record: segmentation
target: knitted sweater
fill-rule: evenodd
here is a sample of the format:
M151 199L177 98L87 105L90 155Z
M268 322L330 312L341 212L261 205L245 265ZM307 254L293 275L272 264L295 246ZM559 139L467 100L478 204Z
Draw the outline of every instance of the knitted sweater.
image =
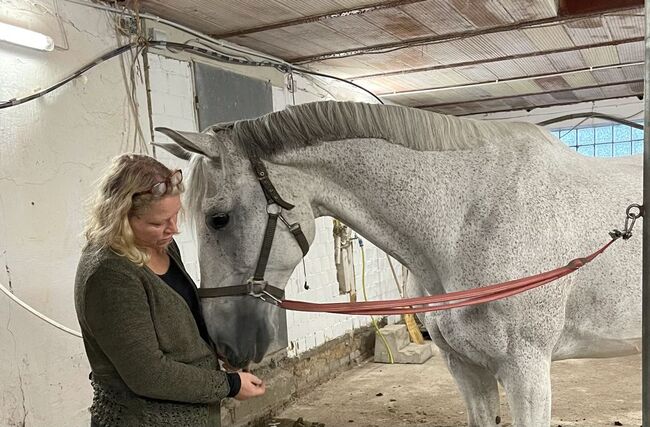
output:
M140 267L109 249L87 246L83 251L77 270L75 286L75 305L87 355L92 371L93 403L90 409L92 416L102 427L159 426L220 426L220 400L228 395L230 389L226 373L220 370L215 352L201 337L194 318L184 299L147 267ZM169 254L185 272L177 246L173 242L168 249Z

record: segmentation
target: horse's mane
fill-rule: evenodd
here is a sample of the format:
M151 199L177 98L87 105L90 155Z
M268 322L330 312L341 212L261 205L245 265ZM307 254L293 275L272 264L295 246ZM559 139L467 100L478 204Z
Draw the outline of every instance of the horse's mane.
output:
M480 146L487 141L494 143L509 142L514 136L539 139L541 135L539 128L527 123L484 122L476 120L459 118L401 106L345 102L326 101L298 105L254 119L214 126L215 131L230 128L232 141L246 154L264 157L290 150L316 144L320 142L358 138L378 138L419 151L435 151L468 149Z
M454 117L401 106L329 101L298 105L254 119L220 124L210 127L214 132L229 131L231 140L244 154L264 158L290 150L317 144L321 142L358 138L378 138L419 151L435 151L469 149L482 146L487 140L493 144L511 144L516 139L532 139L549 144L552 140L550 135L544 135L538 126L527 123L481 121ZM185 196L186 206L190 212L197 213L201 200L205 197L206 185L205 176L208 158L201 155L192 155L188 188Z

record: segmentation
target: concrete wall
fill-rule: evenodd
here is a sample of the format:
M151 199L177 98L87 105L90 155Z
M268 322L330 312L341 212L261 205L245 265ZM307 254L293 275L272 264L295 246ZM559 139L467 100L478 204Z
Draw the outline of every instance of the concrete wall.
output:
M126 54L124 70L119 57L104 62L74 81L39 99L0 111L0 280L18 297L42 313L74 329L78 329L73 301L73 283L77 260L83 244L81 235L85 202L94 189L94 183L113 156L126 151L150 152L149 117L141 75L135 75L135 105L130 96L130 56ZM89 369L81 340L52 327L21 308L0 293L0 426L87 426L89 417L87 409L93 397L87 377ZM0 43L0 101L25 96L48 86L118 45L112 14L66 2L58 2L58 14L51 0L29 2L17 0L4 2L0 15L2 20L45 32L54 37L57 47L54 52L39 52ZM153 125L166 125L181 129L196 130L192 100L190 67L187 62L150 55ZM330 220L321 218L315 244L306 260L310 292L302 289L302 269L297 272L288 284L288 297L318 301L340 301L335 280ZM289 334L291 354L296 355L369 321L330 315L289 315ZM297 103L355 93L332 84L326 93L308 80L298 79L299 90L295 94L287 93L277 72L254 67L257 76L263 78L265 73L277 88L273 91L276 108ZM371 298L397 296L384 255L368 245L367 285ZM191 273L198 276L193 236L186 230L181 236L182 249ZM155 153L166 163L176 163L161 153ZM177 35L175 41L186 41L188 36Z

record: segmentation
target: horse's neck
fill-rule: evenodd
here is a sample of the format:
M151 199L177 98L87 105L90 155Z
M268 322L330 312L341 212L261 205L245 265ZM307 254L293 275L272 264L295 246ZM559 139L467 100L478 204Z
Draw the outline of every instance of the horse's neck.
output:
M329 215L340 219L408 267L422 286L435 293L443 291L439 283L449 286L460 286L455 280L466 273L459 261L482 257L489 242L490 248L503 247L501 253L491 253L495 256L507 256L513 233L522 241L534 241L540 230L549 230L558 209L569 203L592 203L593 195L581 186L569 186L559 191L558 184L602 177L610 181L621 174L603 172L616 165L598 164L598 174L594 170L594 160L573 155L562 145L543 140L517 141L512 144L485 144L477 149L439 152L434 151L418 152L380 140L365 139L323 143L279 156L278 160L300 176L294 175L287 185L298 195L305 187L316 216ZM542 258L556 254L540 251L538 256ZM511 224L517 218L526 218L523 223Z
M426 163L422 162L424 152L417 152L379 140L366 139L326 143L284 156L280 161L306 175L300 182L308 182L312 206L318 216L328 215L338 218L405 265L419 278L426 276L431 283L430 291L442 291L432 284L438 282L436 277L445 268L455 229L461 226L463 215L463 206L459 204L458 188L437 177L435 153L428 153Z

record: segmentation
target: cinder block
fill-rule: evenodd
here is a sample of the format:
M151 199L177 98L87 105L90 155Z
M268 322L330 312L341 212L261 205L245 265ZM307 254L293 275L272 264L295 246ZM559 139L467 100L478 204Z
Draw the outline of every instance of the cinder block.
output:
M394 363L412 363L419 364L424 362L433 356L432 346L430 342L421 345L410 343L407 329L404 324L396 324L392 325L388 325L380 329L381 332L390 349ZM389 353L384 342L378 334L375 335L375 352L374 361L378 363L390 363L390 358Z
M412 364L419 364L423 363L432 357L433 353L430 343L420 344L412 343L400 350L394 358L396 363L400 363L405 364L409 363Z
M394 358L398 351L405 347L409 344L409 339L408 332L405 325L388 325L380 329L380 333L376 333L375 338L375 362L386 363L390 363L390 356L386 344L390 349L390 353L392 353Z

